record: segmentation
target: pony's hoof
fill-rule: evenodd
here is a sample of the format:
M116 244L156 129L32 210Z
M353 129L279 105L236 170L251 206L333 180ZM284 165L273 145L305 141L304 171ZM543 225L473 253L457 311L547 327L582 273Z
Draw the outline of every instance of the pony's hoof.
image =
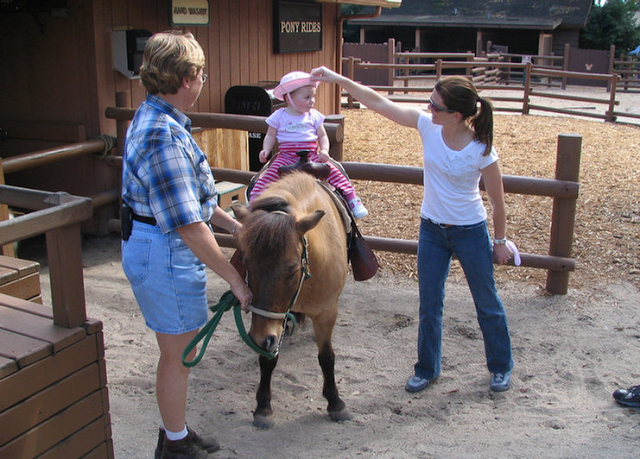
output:
M258 415L254 415L253 424L255 427L263 429L268 429L272 427L275 423L272 417L270 416Z
M343 421L351 420L352 419L352 415L351 414L347 408L343 408L342 410L329 413L331 420L336 422Z

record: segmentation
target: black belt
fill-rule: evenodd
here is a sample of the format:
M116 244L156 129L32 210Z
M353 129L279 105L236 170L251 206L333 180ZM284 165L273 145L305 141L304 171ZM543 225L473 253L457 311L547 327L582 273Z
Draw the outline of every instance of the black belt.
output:
M425 220L429 222L434 225L438 226L442 228L449 228L456 225L445 224L439 223L429 218L427 218L423 220Z
M158 226L155 218L151 217L141 216L134 213L132 217L133 219L134 220L147 224L154 226Z

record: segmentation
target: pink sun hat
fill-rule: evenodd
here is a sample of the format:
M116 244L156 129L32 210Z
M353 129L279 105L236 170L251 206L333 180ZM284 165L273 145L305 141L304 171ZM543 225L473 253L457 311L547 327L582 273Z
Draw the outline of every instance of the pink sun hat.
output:
M288 73L281 78L280 83L273 91L273 95L280 100L284 100L285 95L305 86L314 86L317 88L320 83L319 81L311 81L311 77L308 73L300 71L295 71Z

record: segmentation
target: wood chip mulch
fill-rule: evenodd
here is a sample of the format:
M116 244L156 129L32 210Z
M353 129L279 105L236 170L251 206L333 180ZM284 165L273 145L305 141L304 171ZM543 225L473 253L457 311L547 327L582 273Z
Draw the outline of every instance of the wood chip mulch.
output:
M508 115L496 114L495 119L494 142L499 155L503 174L554 179L558 133L582 135L582 147L579 194L572 256L576 259L576 270L570 274L569 287L573 288L623 280L640 286L640 127L614 124L560 116ZM400 126L367 109L343 110L345 120L344 161L422 166L422 146L416 130ZM360 181L354 181L359 195L371 214L358 223L363 235L417 240L422 193L422 186ZM508 237L514 241L522 252L534 254L548 254L552 206L552 198L509 194L506 196L508 217ZM377 251L381 272L416 279L416 256ZM496 266L497 279L529 280L545 288L546 271L541 269L506 266ZM453 262L451 275L463 278L458 262Z

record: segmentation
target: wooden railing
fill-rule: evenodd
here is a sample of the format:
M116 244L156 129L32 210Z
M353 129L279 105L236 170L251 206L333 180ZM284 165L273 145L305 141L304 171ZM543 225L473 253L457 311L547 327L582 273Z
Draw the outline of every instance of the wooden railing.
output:
M522 266L547 269L547 291L557 294L566 294L568 289L568 274L575 269L575 260L571 258L575 217L575 210L579 186L577 179L579 169L581 150L581 136L560 135L558 141L556 176L554 179L540 179L527 177L503 176L505 192L511 193L546 196L553 197L552 229L549 253L545 255L521 253ZM422 185L422 168L393 165L341 162L351 179ZM222 114L190 114L193 127L201 127L241 129L256 132L266 132L266 117ZM413 254L417 253L417 241L371 236L365 236L373 249L393 252ZM211 167L217 180L248 184L256 172ZM131 109L115 108L107 108L106 117L116 119L123 123L132 118L135 111ZM217 233L216 237L220 245L227 247L237 247L236 239L230 235ZM121 165L122 156L110 156L109 160L114 166ZM342 140L342 131L341 127L329 138Z
M0 246L41 234L46 234L47 257L49 267L54 325L70 328L84 325L86 320L81 244L81 223L91 218L93 214L92 199L74 196L64 193L52 193L4 185L0 185L0 202L14 208L25 209L29 211L13 219L0 222Z

